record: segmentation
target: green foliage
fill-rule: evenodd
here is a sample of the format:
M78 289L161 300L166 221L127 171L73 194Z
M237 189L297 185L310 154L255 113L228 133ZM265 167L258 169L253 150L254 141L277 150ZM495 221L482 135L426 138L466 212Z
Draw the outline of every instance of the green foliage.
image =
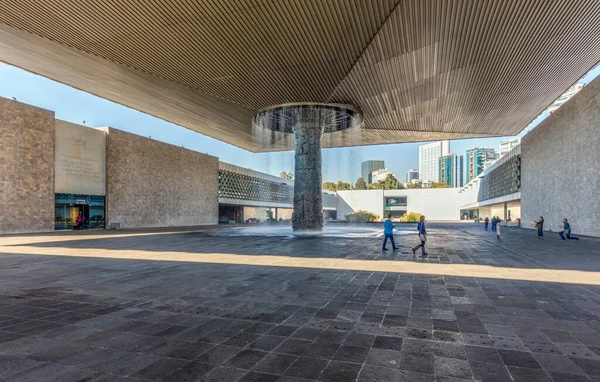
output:
M363 178L358 178L354 186L354 189L357 190L366 190L367 188L366 182L365 182Z
M386 190L403 189L404 187L401 182L398 181L396 177L392 174L388 174L385 180L379 181L368 185L368 189L381 189Z
M415 212L411 212L409 213L404 215L400 217L400 221L403 222L419 222L422 215L422 214Z
M350 190L351 188L351 184L346 182L338 181L336 185L336 189L339 191L340 190Z
M336 184L332 182L325 182L322 184L322 188L333 192L336 192L337 190Z
M407 183L406 186L407 189L418 189L423 188L420 184L416 184L411 182L412 183Z
M364 223L377 221L379 220L379 216L370 212L366 211L360 210L345 216L347 222L356 223Z
M280 173L280 177L287 180L293 180L293 174L285 171Z
M450 188L450 187L447 183L443 182L433 182L430 188Z

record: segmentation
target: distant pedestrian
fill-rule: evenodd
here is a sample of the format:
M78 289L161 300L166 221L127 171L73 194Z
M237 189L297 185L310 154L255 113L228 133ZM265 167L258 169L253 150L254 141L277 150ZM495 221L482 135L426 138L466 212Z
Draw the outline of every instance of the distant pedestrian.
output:
M496 220L496 229L497 239L500 239L501 225L502 220L498 218Z
M393 233L393 228L395 227L392 221L391 220L391 215L390 213L384 223L384 240L382 246L382 250L387 250L386 246L388 239L390 240L394 251L398 249L395 244Z
M543 231L544 219L541 215L538 221L533 221L535 224L535 228L537 228L538 238L539 239L543 239Z
M491 230L494 231L496 230L496 226L497 220L495 216L493 216L491 222Z
M416 254L416 250L420 248L421 248L421 252L423 257L428 256L425 249L425 245L427 240L427 233L425 217L426 216L422 215L419 222L417 227L418 231L419 239L422 243L413 248L412 249L413 254Z
M571 231L570 224L567 219L568 218L564 218L562 228L563 226L563 231L559 232L559 234L563 241L568 239L571 240L579 240L579 238L571 235ZM566 234L566 239L565 237Z
M76 219L77 226L79 230L83 230L83 220L82 213L80 212Z
M489 220L489 219L486 215L484 222L484 226L486 231L488 230Z

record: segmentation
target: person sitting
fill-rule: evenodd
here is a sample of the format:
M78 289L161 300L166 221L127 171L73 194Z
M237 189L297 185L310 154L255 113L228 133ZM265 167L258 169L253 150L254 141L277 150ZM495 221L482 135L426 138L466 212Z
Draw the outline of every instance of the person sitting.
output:
M563 226L563 231L560 231L559 234L562 240L568 240L566 239L572 240L579 240L579 238L571 235L571 230L570 225L567 218L564 218L562 228ZM565 237L566 234L566 238Z

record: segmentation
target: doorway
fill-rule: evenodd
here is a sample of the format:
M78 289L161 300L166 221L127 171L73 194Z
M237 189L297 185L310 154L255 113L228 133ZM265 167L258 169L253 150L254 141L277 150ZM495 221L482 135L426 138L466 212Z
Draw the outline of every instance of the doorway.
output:
M75 224L74 229L78 230L89 229L90 227L90 209L89 205L85 204L75 204L72 210L73 216L72 220ZM81 214L83 220L81 224L77 224L77 216Z

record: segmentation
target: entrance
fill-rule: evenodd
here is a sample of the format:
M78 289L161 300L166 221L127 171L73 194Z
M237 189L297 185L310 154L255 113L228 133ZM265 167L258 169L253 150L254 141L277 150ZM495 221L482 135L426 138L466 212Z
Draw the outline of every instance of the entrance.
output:
M55 230L72 230L87 229L104 228L104 197L100 196L65 194L55 194ZM81 224L77 224L77 217L81 214L83 220Z
M89 221L90 216L89 213L90 210L89 205L85 205L81 204L82 205L75 205L73 209L75 226L74 229L82 230L84 229L88 229L90 228ZM77 217L78 215L82 216L83 221L79 224L77 222Z

